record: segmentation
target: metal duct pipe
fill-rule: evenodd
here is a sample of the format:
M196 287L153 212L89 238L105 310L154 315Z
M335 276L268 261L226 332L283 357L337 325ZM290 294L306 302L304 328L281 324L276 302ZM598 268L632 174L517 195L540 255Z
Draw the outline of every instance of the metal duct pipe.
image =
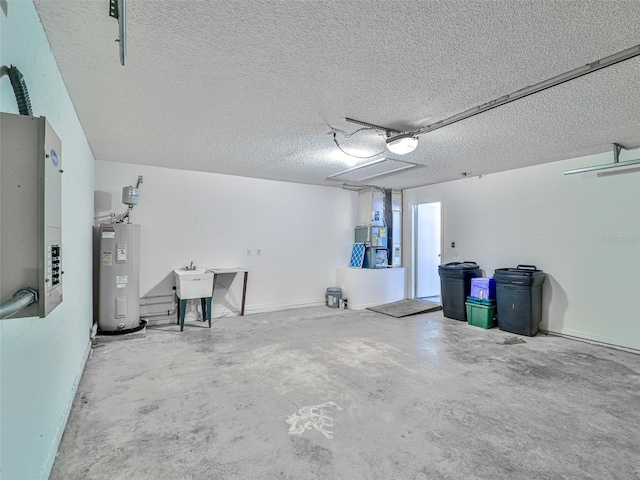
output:
M0 304L0 320L8 318L21 310L38 301L38 295L36 291L30 288L18 290L13 296L12 299Z

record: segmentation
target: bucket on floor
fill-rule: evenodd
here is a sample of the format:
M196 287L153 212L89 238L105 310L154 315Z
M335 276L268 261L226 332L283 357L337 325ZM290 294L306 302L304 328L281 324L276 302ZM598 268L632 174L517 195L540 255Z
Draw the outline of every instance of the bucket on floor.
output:
M342 295L341 288L333 287L329 287L326 291L325 298L326 306L330 308L339 308Z

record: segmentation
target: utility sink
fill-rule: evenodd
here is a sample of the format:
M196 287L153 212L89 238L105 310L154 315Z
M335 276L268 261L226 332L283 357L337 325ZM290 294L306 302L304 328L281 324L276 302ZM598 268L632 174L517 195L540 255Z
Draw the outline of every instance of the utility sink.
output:
M176 293L179 298L183 300L188 299L208 297L212 297L214 274L203 268L199 268L194 270L186 270L182 269L174 270L174 275L176 287Z

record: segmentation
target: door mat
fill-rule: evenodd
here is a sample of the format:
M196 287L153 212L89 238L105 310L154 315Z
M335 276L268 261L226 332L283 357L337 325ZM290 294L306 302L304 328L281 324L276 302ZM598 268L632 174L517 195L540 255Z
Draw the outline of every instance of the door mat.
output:
M411 299L406 299L400 301L372 307L368 307L367 309L375 312L385 314L397 318L443 309L441 305L436 303Z

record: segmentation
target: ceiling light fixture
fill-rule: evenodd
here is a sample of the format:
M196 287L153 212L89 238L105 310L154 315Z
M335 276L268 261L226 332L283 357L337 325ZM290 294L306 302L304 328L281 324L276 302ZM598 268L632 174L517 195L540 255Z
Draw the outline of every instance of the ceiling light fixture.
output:
M414 151L417 146L418 142L417 132L402 132L393 129L364 122L347 117L345 121L357 124L377 130L383 130L386 134L386 145L388 150L394 154L403 155Z
M418 138L412 131L407 133L402 133L398 135L391 136L386 139L386 144L389 151L396 154L400 155L404 155L414 151L418 144Z

